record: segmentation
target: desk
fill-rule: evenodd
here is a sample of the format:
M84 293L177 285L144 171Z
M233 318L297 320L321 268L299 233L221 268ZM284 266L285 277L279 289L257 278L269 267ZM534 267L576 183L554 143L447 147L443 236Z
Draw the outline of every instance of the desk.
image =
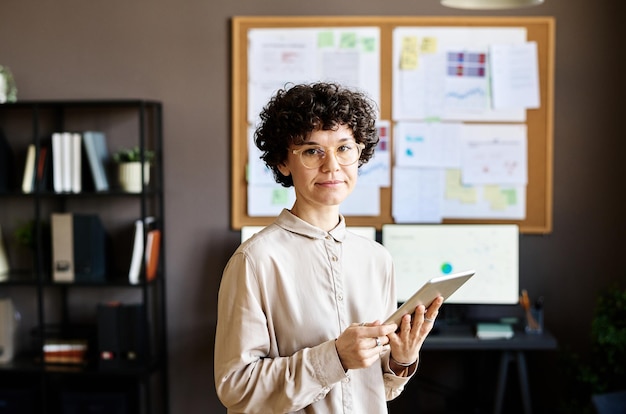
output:
M516 330L514 336L509 339L477 339L474 334L473 326L467 325L449 325L443 327L439 327L435 333L428 336L422 348L423 351L461 351L479 351L492 350L500 353L499 373L494 408L494 414L501 413L508 372L509 363L513 362L517 364L521 396L525 414L531 414L532 408L525 355L525 351L557 350L557 341L550 333L545 331L541 334L528 334Z

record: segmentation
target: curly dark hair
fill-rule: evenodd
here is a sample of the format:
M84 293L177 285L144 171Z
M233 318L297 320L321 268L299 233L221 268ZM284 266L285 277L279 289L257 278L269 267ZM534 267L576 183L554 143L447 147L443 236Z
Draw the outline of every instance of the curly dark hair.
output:
M362 92L354 91L333 83L300 84L280 89L263 109L260 115L261 121L254 134L255 145L263 152L261 158L273 172L275 180L285 187L293 186L292 176L284 176L277 167L287 159L288 149L291 145L301 145L315 130L333 130L344 124L351 130L356 141L365 145L358 162L359 167L369 161L373 155L379 138L375 123L377 115L377 108L374 102Z

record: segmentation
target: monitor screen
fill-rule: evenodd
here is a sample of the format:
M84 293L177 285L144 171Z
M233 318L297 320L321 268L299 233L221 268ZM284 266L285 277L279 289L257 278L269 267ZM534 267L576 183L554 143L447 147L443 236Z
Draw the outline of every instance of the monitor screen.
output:
M412 225L391 224L382 226L382 243L390 252L394 261L398 302L404 302L424 283L433 277L471 269L476 271L475 276L448 298L445 303L472 304L516 304L519 299L519 230L517 225L509 224L486 224L482 225L464 224L442 224Z

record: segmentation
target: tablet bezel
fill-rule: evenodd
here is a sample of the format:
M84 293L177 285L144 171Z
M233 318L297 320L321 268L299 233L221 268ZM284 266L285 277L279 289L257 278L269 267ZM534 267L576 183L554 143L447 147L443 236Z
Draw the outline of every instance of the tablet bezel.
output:
M475 274L475 270L468 270L466 271L458 272L447 275L435 277L429 280L423 285L391 315L387 319L384 324L396 323L399 327L401 319L404 315L414 313L416 307L423 304L427 309L438 296L442 296L445 300L457 290Z

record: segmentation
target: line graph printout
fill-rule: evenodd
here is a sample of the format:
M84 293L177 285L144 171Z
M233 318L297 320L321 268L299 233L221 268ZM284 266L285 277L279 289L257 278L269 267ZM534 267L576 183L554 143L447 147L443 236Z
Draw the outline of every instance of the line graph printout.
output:
M396 27L393 33L393 79L392 83L393 97L393 120L413 120L436 119L452 121L499 121L526 122L526 112L524 107L504 107L494 108L492 100L490 48L493 43L504 44L523 45L526 41L526 29L516 27L506 28L488 27L484 28L468 27Z
M487 224L483 225L463 224L404 225L400 224L390 224L382 226L382 242L392 255L394 263L398 302L404 302L424 283L434 277L471 269L477 270L475 276L445 301L449 303L476 304L516 304L519 296L519 231L517 224Z

